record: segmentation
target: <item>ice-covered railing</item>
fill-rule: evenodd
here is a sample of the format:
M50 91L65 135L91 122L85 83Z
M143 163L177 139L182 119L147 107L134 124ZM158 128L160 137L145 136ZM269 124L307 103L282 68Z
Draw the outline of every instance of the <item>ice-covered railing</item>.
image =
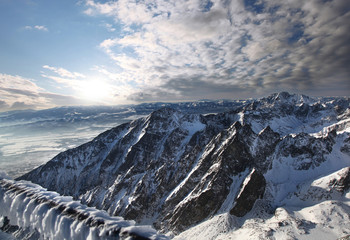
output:
M135 226L135 221L127 221L120 217L110 217L107 212L88 207L77 201L73 201L72 197L61 196L55 192L48 191L40 186L26 181L17 181L5 179L0 179L0 216L2 220L0 227L4 230L15 226L32 232L40 236L40 239L135 239L168 239L167 237L160 235L150 226Z

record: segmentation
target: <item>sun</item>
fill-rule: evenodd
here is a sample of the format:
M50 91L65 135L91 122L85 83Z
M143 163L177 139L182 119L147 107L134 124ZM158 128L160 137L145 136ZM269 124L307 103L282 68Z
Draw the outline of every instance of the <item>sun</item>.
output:
M102 80L89 80L81 83L79 89L79 93L80 97L89 102L94 103L102 103L107 101L111 94L111 86Z

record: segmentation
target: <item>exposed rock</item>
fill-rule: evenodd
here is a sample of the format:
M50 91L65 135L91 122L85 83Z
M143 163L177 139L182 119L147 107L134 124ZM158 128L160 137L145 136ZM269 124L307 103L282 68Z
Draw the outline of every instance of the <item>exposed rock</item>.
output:
M333 179L329 184L329 186L341 193L343 194L347 192L350 188L350 167L349 167L345 169L344 170L341 174L341 175L339 179Z
M230 214L234 215L238 217L242 217L246 215L253 207L257 199L262 199L264 194L266 185L266 181L263 175L255 169L252 170L252 171L247 177L243 183L243 185L239 194L235 200L235 204L233 208L230 210Z

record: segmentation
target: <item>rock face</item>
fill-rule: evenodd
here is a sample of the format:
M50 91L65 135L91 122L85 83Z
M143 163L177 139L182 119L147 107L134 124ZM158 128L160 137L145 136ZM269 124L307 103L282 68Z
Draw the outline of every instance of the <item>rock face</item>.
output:
M245 180L243 183L243 186L241 186L241 192L240 192L235 200L235 203L233 207L230 211L230 214L234 215L238 217L242 217L246 215L247 213L251 211L257 199L262 199L265 191L266 185L266 181L263 175L254 169L253 170Z
M339 192L343 194L345 194L350 188L350 167L346 167L339 175L339 178L337 179L333 179L329 182L329 186L335 189Z
M204 115L187 114L168 108L160 109L143 118L121 125L103 133L90 142L74 149L61 153L47 163L19 178L31 181L65 195L70 195L87 204L141 223L153 223L155 227L165 232L170 230L176 233L181 232L219 213L230 212L237 216L243 216L253 208L256 199L281 199L279 187L293 178L292 172L311 171L337 158L342 158L337 168L350 164L348 150L350 118L349 99L339 98L314 99L301 95L293 95L286 93L278 93L265 98L248 102L224 113ZM345 179L344 191L348 190Z

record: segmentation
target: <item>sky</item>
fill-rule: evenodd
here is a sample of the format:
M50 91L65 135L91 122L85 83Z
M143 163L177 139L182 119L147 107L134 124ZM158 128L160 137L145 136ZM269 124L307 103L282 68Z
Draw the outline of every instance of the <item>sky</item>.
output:
M165 102L207 99L239 99L261 97L275 92L286 91L316 96L350 96L350 5L348 0L231 0L99 0L0 0L0 111L27 109L41 109L59 106L80 105L112 105L161 101Z

